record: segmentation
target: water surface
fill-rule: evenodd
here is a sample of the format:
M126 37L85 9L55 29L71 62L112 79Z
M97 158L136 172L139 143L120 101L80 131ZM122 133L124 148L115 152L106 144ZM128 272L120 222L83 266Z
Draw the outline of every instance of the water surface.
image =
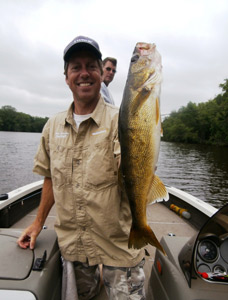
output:
M157 173L164 182L166 184L183 190L211 204L216 207L220 207L227 203L228 203L228 148L204 145L195 145L161 142L161 146Z
M173 186L183 190L211 204L216 207L220 207L228 202L228 157L227 153L228 148L200 145L177 144L173 143L162 142L159 157L157 173L166 185ZM0 164L0 193L5 193L29 183L42 179L42 177L32 172L34 156L37 150L41 134L37 133L0 132L0 151L1 155Z

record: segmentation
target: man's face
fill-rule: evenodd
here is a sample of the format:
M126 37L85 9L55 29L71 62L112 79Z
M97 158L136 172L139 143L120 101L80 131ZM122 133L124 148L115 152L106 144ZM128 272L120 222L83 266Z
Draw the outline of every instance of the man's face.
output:
M101 77L101 73L98 62L95 56L91 53L87 51L80 51L72 55L69 61L66 77L66 82L71 90L74 96L74 100L81 101L86 103L90 103L94 101L99 101L99 95L102 78Z
M111 63L113 62L107 61L103 67L103 74L102 78L105 84L108 86L109 84L113 79L115 75L116 71L116 66L115 66Z

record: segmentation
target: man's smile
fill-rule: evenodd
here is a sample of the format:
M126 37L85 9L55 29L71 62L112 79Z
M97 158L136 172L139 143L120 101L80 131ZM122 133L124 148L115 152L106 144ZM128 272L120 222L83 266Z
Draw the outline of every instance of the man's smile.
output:
M88 82L86 83L79 83L76 85L83 87L91 86L93 84Z

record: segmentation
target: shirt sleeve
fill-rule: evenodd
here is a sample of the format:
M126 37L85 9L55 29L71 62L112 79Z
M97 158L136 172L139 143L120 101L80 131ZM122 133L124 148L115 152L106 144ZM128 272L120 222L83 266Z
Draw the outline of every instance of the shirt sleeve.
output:
M46 177L51 177L50 166L50 156L49 139L50 125L50 121L48 120L43 129L41 138L37 153L36 154L34 160L34 165L33 172Z

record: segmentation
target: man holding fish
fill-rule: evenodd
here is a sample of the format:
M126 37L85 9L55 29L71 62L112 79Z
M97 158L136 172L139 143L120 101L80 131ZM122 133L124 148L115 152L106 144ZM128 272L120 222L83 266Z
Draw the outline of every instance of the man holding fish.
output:
M155 236L148 239L143 237L143 242L128 241L131 225L137 230L146 225L145 219L142 223L139 218L145 218L145 202L142 206L134 204L141 199L131 199L130 186L133 181L132 177L128 180L126 165L122 165L121 170L123 174L123 186L122 191L118 184L118 168L120 161L120 144L118 140L118 108L106 103L100 95L100 89L102 78L102 67L101 54L98 44L88 37L78 36L64 49L65 77L66 82L73 94L73 102L67 111L50 118L43 130L40 145L35 158L34 172L45 177L40 205L35 220L22 234L18 241L20 247L33 249L37 238L44 225L47 215L55 202L56 208L56 219L55 228L63 261L63 299L77 299L77 293L79 299L90 299L99 293L100 285L99 265L103 265L103 279L106 291L110 299L145 299L144 284L145 275L143 270L144 260L144 250L137 250L150 242L162 250ZM66 290L66 286L74 281L77 289ZM143 101L147 101L143 87L143 100L139 106L143 106ZM134 207L144 212L134 213ZM124 151L132 150L126 146L122 146ZM154 171L150 176L150 182L153 182ZM69 269L74 270L69 279ZM148 89L153 90L153 82ZM139 109L134 105L134 113ZM147 195L150 187L146 187ZM122 162L126 157L122 155ZM164 193L159 194L162 198Z

